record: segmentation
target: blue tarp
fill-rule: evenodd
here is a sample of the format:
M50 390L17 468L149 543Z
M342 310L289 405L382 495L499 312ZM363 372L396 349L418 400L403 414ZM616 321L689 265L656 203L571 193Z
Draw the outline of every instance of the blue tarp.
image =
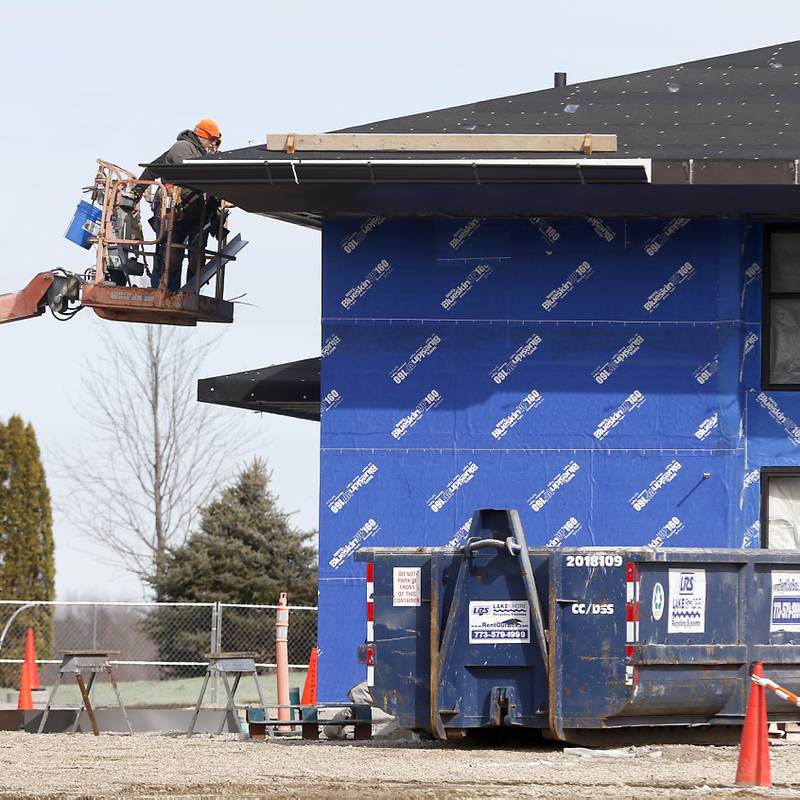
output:
M760 391L761 230L740 220L528 220L370 220L326 221L323 233L323 325L320 550L320 696L337 701L365 674L356 662L355 646L365 638L364 567L351 558L358 546L444 545L462 542L472 510L479 507L516 507L531 545L755 546L758 542L758 467L800 463L799 397Z

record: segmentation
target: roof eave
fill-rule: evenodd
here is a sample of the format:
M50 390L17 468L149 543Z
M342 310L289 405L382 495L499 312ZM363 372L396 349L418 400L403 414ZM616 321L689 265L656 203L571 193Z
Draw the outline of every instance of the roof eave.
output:
M631 169L630 160L621 170L587 159L576 167L574 158L567 164L515 164L513 159L497 163L451 159L439 165L392 160L388 165L363 159L325 160L322 164L296 159L266 163L266 159L243 162L201 161L179 165L152 165L165 180L210 192L247 211L314 227L327 216L660 216L723 216L754 215L795 217L800 209L797 190L800 179L800 162L796 159L688 159L652 160L649 184L643 177L642 167Z

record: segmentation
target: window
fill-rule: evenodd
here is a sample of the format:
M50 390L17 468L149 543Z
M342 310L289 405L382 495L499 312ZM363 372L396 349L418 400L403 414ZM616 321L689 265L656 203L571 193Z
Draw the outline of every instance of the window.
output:
M800 468L764 468L761 472L761 546L770 549L800 550Z
M762 353L762 389L800 390L800 226L774 225L765 227L764 263L765 267L763 319L762 332L764 349Z

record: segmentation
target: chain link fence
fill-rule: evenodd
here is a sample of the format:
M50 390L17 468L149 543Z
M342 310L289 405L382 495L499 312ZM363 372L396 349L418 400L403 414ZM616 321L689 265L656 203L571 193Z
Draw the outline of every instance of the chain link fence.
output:
M0 687L17 688L24 652L26 631L48 610L52 618L52 646L45 653L37 640L37 662L42 686L52 687L57 678L62 651L82 649L117 651L111 659L126 705L181 705L196 702L208 652L255 652L260 675L269 675L275 668L275 605L211 603L102 602L82 601L0 601ZM317 607L289 606L288 647L292 684L301 686L311 650L316 644ZM243 681L238 696L246 703L257 698L254 683ZM217 687L212 680L209 701L213 705L219 700ZM105 686L97 681L98 700L102 702L106 693ZM266 694L271 696L271 680L261 682ZM7 699L0 692L0 703Z

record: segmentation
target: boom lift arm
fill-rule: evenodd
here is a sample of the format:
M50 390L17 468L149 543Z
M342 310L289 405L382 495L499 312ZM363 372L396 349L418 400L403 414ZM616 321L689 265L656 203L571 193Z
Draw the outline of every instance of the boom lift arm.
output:
M42 315L48 306L55 315L62 314L70 315L70 303L79 301L80 283L77 277L68 273L56 271L38 273L22 291L0 295L0 323L31 318Z

